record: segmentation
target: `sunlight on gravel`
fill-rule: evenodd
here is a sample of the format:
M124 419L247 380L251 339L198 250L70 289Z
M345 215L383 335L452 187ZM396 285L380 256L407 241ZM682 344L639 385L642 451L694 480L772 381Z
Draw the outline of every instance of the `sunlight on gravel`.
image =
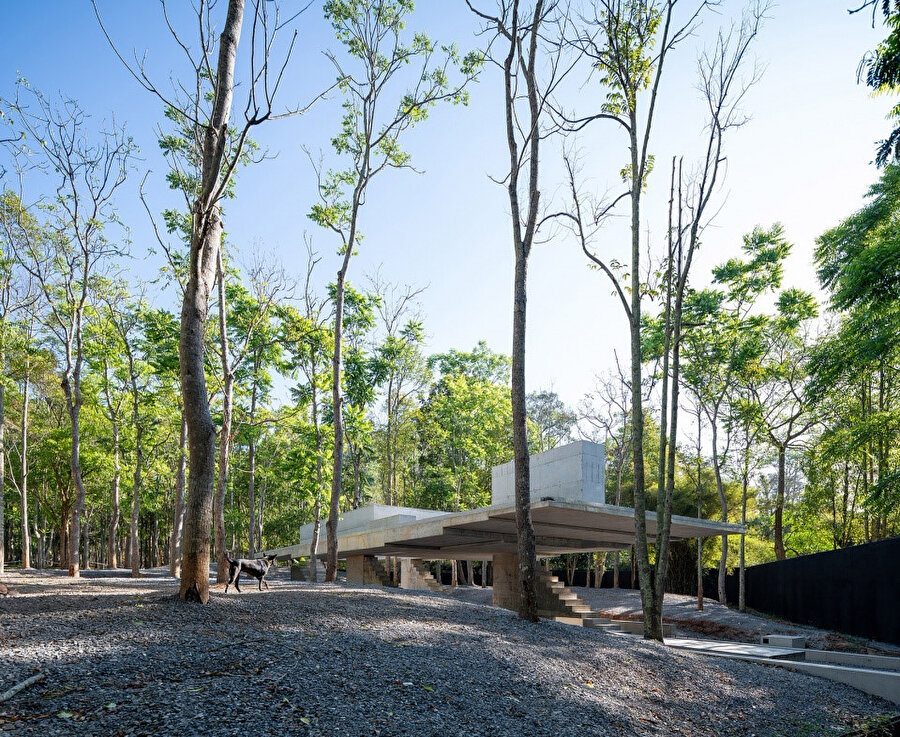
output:
M290 581L282 568L272 576L272 589L261 593L249 585L242 594L213 589L210 604L204 607L178 601L176 581L157 574L136 580L105 575L73 581L57 575L9 575L3 579L16 593L0 600L0 693L40 671L46 676L0 706L0 732L27 735L256 734L365 735L488 735L495 737L530 735L752 735L839 734L865 719L895 712L889 704L838 684L774 668L679 653L658 644L550 622L527 624L510 612L449 596L365 586L310 584Z

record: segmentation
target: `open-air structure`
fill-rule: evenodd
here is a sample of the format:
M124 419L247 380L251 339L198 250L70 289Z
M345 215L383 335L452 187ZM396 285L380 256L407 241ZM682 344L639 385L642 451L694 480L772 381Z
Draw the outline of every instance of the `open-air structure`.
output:
M383 583L378 559L394 555L401 559L401 588L429 588L421 561L442 560L491 560L493 564L493 604L510 609L518 610L519 596L513 462L492 468L492 503L489 507L453 513L383 505L366 506L343 514L338 522L338 558L346 560L348 583ZM563 554L626 549L635 542L634 509L605 503L605 446L587 441L579 441L531 456L531 510L538 558ZM739 525L673 515L671 525L671 540L737 534L745 530ZM312 523L301 528L299 544L267 551L283 559L309 558L312 537ZM646 513L648 540L653 543L657 528L656 513Z

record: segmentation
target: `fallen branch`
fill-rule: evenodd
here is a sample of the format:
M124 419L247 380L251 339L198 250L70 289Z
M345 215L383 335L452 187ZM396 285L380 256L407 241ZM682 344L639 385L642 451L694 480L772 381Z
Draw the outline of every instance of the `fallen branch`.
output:
M17 684L5 692L0 697L0 704L10 699L24 689L44 679L46 673L40 672L35 675Z

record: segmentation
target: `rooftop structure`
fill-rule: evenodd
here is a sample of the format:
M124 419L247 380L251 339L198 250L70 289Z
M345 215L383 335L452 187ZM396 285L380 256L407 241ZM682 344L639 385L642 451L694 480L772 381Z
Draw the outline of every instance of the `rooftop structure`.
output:
M514 553L516 549L515 507L512 462L494 467L492 475L492 506L455 513L382 505L373 505L341 514L338 525L338 556L345 559L354 556L397 556L425 559L482 559L497 553ZM538 556L628 548L635 540L634 513L632 508L605 504L604 470L605 454L603 446L585 440L531 456L532 519L535 531ZM671 530L672 540L742 533L744 529L738 525L673 515ZM310 556L312 523L301 528L299 544L267 551L284 559ZM657 522L655 513L647 512L647 530L651 543L656 534ZM324 552L324 533L318 553Z

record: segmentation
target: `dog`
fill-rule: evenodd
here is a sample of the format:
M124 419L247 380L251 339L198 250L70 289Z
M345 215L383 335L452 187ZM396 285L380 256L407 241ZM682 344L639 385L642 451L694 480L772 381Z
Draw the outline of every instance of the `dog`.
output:
M241 591L238 582L239 577L242 572L254 578L258 579L260 592L264 583L268 591L269 586L265 579L266 574L277 556L273 555L269 555L259 559L240 559L232 560L226 552L225 557L229 565L229 575L224 592L227 594L229 585L234 584L239 594Z

